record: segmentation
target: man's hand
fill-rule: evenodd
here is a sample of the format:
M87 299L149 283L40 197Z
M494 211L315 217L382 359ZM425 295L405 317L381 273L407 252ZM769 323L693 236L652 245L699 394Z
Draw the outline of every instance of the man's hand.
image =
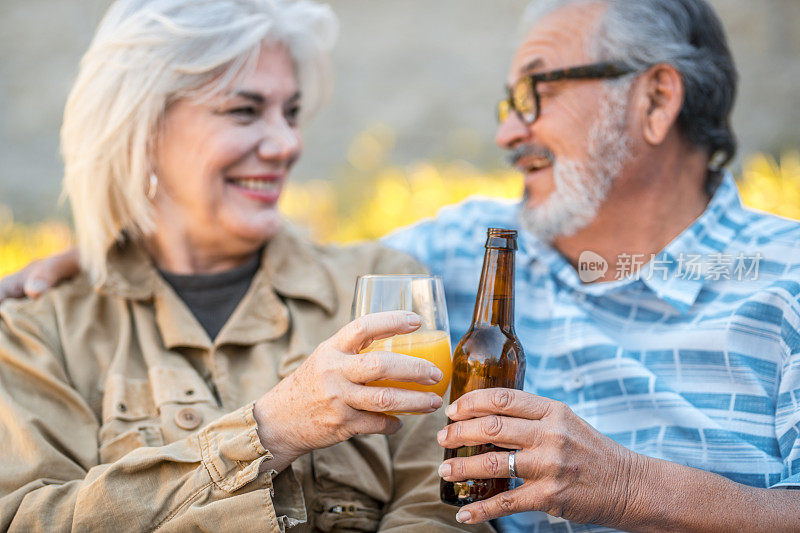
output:
M638 456L600 433L576 415L563 403L512 389L487 389L468 393L449 406L446 413L453 422L438 434L438 442L446 448L491 443L501 447L516 450L515 463L517 476L525 481L522 486L480 502L464 506L456 516L461 523L477 523L523 511L541 511L579 523L616 524L624 522L626 503L632 500L631 470ZM446 460L440 467L440 475L447 481L509 477L508 452L492 452L476 456Z
M76 276L80 271L80 265L77 250L71 249L66 252L35 261L19 271L0 279L0 302L8 298L21 298L26 297L35 298L62 281Z

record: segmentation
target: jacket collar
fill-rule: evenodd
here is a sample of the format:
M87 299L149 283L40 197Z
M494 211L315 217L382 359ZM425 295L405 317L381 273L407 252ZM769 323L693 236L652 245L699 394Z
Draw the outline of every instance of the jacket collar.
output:
M286 225L283 230L274 237L263 250L262 266L266 271L272 285L276 292L287 298L305 300L320 306L329 314L335 313L339 305L332 275L322 260L320 249L297 235L297 230Z
M108 275L98 292L138 301L153 300L157 323L167 349L182 346L209 348L214 344L252 344L277 338L285 334L289 326L289 314L284 299L304 300L319 306L328 314L333 314L339 305L332 277L316 248L298 236L291 227L286 226L264 247L261 265L246 294L213 343L184 303L161 277L141 244L126 237L111 248L107 256Z

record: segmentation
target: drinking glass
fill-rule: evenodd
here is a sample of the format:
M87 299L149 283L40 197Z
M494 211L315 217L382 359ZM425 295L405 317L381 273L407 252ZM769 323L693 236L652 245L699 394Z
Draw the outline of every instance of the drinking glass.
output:
M443 397L451 381L452 367L448 317L441 278L437 276L423 275L367 275L358 277L352 310L353 319L372 313L401 310L414 312L421 317L421 327L412 333L398 335L375 341L360 353L386 351L422 358L435 364L443 373L443 379L435 385L422 385L417 383L389 380L382 380L366 383L372 386L386 386L418 391L433 392Z

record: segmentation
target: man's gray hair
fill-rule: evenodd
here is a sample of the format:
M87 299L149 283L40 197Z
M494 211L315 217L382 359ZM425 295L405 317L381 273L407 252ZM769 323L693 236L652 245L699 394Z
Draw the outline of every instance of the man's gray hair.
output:
M588 55L598 61L619 61L641 72L656 64L670 64L682 74L685 88L685 97L677 122L680 131L691 144L708 149L712 166L719 167L729 162L736 153L736 140L730 125L730 116L736 95L738 76L727 42L722 24L712 7L704 0L603 0L608 9L593 38L588 40ZM524 18L525 30L530 29L540 18L556 9L572 4L588 3L592 0L536 0L529 5Z

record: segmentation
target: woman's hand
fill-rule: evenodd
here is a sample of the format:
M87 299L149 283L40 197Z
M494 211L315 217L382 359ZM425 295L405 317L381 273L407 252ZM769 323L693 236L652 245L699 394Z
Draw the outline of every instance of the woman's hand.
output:
M31 263L21 270L0 279L0 302L8 298L20 298L25 297L36 298L60 282L76 276L80 270L79 260L77 250L71 249L66 252L35 261Z
M319 345L304 363L256 402L254 412L261 442L276 458L264 463L264 467L280 471L298 457L312 450L330 446L360 434L393 434L403 425L398 418L383 413L389 412L430 413L442 406L442 399L437 394L384 387L365 386L366 383L381 379L408 381L429 385L439 382L444 375L436 366L424 359L388 352L358 353L373 341L414 331L421 325L419 315L402 311L394 311L363 316L346 325L332 337Z

